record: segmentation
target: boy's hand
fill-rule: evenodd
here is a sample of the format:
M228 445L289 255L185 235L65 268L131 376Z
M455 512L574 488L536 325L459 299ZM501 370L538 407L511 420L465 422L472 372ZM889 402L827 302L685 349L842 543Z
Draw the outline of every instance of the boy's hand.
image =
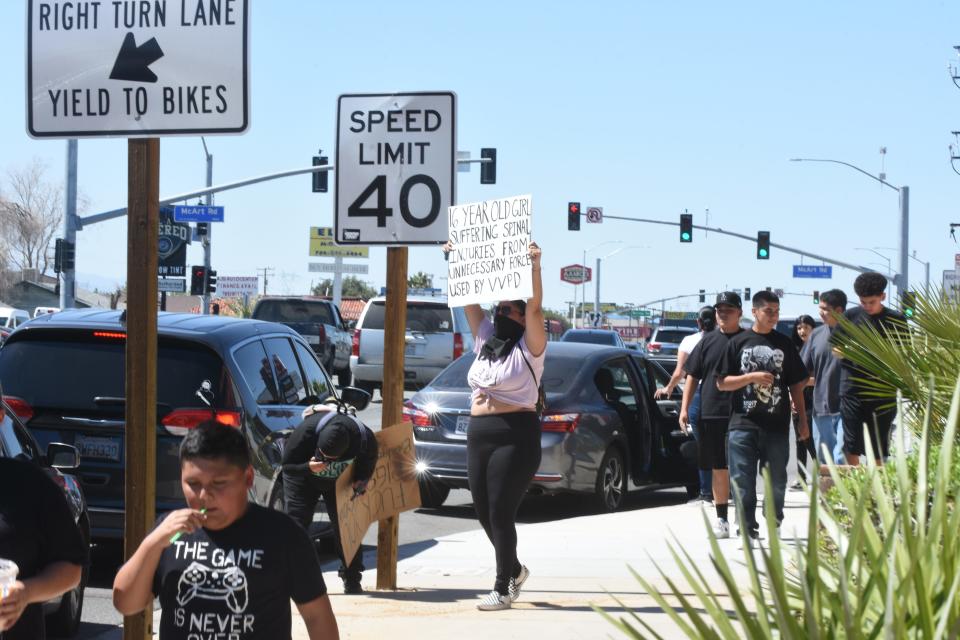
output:
M16 581L12 586L8 588L6 595L0 599L0 632L6 631L15 625L19 619L27 605L29 605L26 586L20 581Z
M314 457L308 463L309 470L313 473L319 473L323 471L327 467L327 463L319 460Z
M163 549L170 544L170 539L177 534L190 534L201 528L206 520L206 514L194 509L187 508L170 512L150 535L154 542L161 544Z

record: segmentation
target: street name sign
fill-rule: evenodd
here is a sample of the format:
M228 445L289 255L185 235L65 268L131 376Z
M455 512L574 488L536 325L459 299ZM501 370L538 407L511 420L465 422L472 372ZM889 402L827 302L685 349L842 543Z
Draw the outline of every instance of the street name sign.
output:
M332 227L311 227L309 246L309 255L312 257L334 257L369 258L369 248L365 246L340 246L335 243L334 231Z
M220 222L224 222L224 206L199 205L195 206L186 206L178 205L174 207L174 220L178 222L199 222L203 223Z
M411 92L387 94L347 94L339 96L337 111L337 154L335 178L335 239L338 244L386 245L395 246L444 243L447 239L447 209L455 203L456 147L456 95L452 92Z
M631 309L624 314L629 317L633 318L652 317L652 311L648 309Z
M185 279L177 278L170 279L166 278L158 278L158 292L177 293L181 293L186 292Z
M793 278L819 278L828 279L832 278L832 266L826 265L793 265Z
M345 274L368 274L368 265L364 264L342 264L338 265L335 263L308 263L308 271L313 272L338 273Z
M578 264L573 265L569 265L561 268L561 280L573 284L580 284L591 281L592 271L591 269Z
M27 0L27 131L34 138L65 138L91 136L153 137L160 135L196 135L208 133L242 133L249 127L249 0L192 0L145 2L51 1Z

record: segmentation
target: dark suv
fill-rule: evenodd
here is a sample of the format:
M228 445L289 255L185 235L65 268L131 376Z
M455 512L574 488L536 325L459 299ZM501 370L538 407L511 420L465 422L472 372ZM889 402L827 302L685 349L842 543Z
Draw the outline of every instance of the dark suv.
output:
M282 483L276 482L284 437L300 422L302 406L333 395L333 386L309 345L299 334L281 324L216 316L163 313L158 315L157 390L157 446L156 509L158 515L183 506L178 451L181 437L215 412L216 419L242 430L250 446L255 474L251 497L256 503L282 506ZM80 451L81 461L77 473L89 506L93 538L121 538L123 531L124 500L125 352L126 329L118 311L77 310L42 316L13 332L0 351L0 373L7 402L44 448L53 441L73 445ZM197 392L204 380L211 382L214 409L206 407Z

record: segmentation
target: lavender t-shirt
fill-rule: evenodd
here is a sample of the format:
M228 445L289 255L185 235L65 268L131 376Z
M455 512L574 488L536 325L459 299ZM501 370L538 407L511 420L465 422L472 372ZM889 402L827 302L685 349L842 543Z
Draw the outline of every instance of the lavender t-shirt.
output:
M538 399L538 385L542 378L544 367L545 352L536 357L529 351L524 336L504 359L495 361L478 358L484 342L493 335L494 329L493 323L486 317L480 323L473 349L477 356L468 373L468 381L472 390L471 399L475 400L481 393L485 394L498 401L518 406L534 408ZM524 356L530 365L530 369L524 361ZM536 378L530 373L532 368Z

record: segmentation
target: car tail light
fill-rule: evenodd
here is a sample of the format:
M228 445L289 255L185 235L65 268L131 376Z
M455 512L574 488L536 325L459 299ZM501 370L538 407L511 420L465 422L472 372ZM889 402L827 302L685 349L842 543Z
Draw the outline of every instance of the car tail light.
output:
M18 418L25 423L29 421L33 416L34 412L31 406L24 400L18 397L10 396L3 396L3 400Z
M180 436L186 435L189 430L208 420L213 419L222 424L238 428L241 424L241 415L239 411L219 410L213 410L202 408L183 408L172 411L161 420L161 424L173 435Z
M463 353L463 339L461 333L454 333L453 358L455 360L459 358Z
M111 331L93 331L93 337L101 339L114 340L125 340L127 336L125 332Z
M561 414L544 414L541 418L542 431L568 433L573 432L577 427L581 417L580 413L563 413Z
M415 407L409 400L403 403L402 416L402 421L412 423L414 427L434 427L432 416L428 413Z
M319 344L323 346L326 342L326 332L324 324L319 324L318 327Z
M351 355L359 357L360 353L360 329L355 329L352 338Z
M658 352L660 351L662 346L661 343L656 342L652 342L648 344L648 351L651 352Z

